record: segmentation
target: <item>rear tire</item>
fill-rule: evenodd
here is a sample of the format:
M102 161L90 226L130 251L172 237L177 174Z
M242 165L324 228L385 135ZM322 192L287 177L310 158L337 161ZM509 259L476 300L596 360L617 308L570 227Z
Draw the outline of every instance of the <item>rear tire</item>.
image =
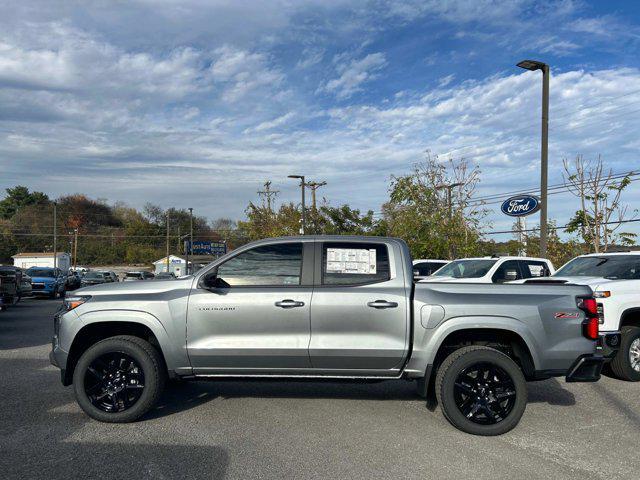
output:
M519 422L525 410L527 401L527 392L525 378L520 368L511 358L497 350L483 346L467 346L459 349L450 354L444 361L437 372L435 389L438 402L446 419L455 427L470 434L488 436L504 434L514 428Z
M620 347L610 364L611 372L619 379L627 381L636 382L640 381L640 363L635 363L640 361L640 327L628 326L621 329L621 342Z
M74 391L79 405L87 415L99 421L113 423L123 423L135 421L153 408L159 399L165 384L166 376L163 362L159 352L149 343L137 337L129 336L115 336L98 342L85 351L75 367L73 378Z

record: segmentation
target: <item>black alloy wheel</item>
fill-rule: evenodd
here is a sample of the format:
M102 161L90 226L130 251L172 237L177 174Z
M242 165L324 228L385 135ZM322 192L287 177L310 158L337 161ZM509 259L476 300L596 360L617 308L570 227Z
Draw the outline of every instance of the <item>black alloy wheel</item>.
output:
M483 425L495 424L506 419L513 409L516 402L517 394L513 380L507 372L498 366L490 363L479 362L462 370L457 377L454 386L454 396L457 408L468 419L475 423Z
M514 360L504 353L493 348L480 345L472 345L459 348L451 353L437 369L435 385L436 397L446 419L454 426L462 431L476 435L490 436L503 434L514 428L519 422L526 408L527 398L526 380L520 367Z
M143 392L145 384L144 372L139 364L130 356L123 352L109 352L93 360L85 372L84 385L85 392L92 405L105 412L110 413L122 412L132 407L139 399Z

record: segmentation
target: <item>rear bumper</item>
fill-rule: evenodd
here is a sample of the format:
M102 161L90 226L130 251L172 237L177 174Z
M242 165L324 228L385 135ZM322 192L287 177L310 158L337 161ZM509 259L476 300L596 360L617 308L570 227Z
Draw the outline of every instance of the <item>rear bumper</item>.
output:
M605 357L605 361L608 362L614 357L618 350L621 343L621 335L619 331L615 331L613 332L605 332L601 333L600 337L597 343L597 347L598 353Z
M567 373L565 378L567 382L595 382L599 380L601 376L601 372L602 368L606 362L606 358L601 355L586 354L579 357L570 368Z

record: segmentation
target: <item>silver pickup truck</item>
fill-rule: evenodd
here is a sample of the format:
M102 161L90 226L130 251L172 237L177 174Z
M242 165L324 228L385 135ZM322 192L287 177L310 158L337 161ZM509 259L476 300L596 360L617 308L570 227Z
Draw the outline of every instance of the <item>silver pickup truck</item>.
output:
M598 318L590 287L571 285L507 285L448 283L413 283L410 251L401 239L373 237L307 236L263 240L245 245L220 258L196 274L174 280L96 285L79 290L65 298L64 307L55 317L51 362L60 368L63 385L73 384L78 404L92 418L108 422L130 422L153 408L167 379L213 379L221 377L282 377L416 380L420 395L437 399L447 420L459 429L473 434L496 435L511 430L524 414L527 398L525 381L565 375L567 381L598 381L603 361L598 345Z

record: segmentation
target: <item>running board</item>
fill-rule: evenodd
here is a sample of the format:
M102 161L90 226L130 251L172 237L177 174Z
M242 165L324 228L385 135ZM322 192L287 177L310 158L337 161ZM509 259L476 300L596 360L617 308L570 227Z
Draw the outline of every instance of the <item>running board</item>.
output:
M179 378L199 379L218 378L261 378L296 379L300 378L309 379L337 379L360 380L358 379L368 380L372 379L379 380L397 380L402 378L403 374L401 373L397 376L376 376L344 375L315 375L275 374L242 374L238 373L234 374L224 373L218 374L198 374Z

